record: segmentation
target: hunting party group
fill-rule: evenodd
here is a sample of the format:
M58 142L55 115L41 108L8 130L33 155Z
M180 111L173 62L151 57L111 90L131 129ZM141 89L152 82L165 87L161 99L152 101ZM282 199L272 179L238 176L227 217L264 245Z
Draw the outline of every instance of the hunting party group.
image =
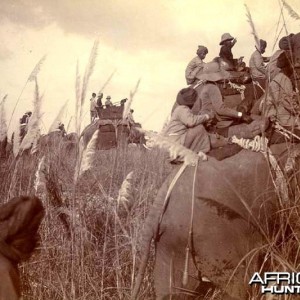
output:
M299 90L296 85L299 77L300 57L299 47L300 41L300 33L288 35L280 39L278 45L278 50L270 57L263 57L267 46L267 41L260 39L255 40L255 50L252 54L247 67L242 57L235 59L232 50L237 41L231 34L225 33L221 35L219 56L207 63L204 61L208 51L207 47L199 45L197 51L197 56L190 61L185 70L185 76L188 87L181 89L178 93L175 104L172 109L170 120L161 133L172 142L180 144L197 153L211 153L212 149L221 148L221 159L232 155L242 148L232 145L233 136L240 139L252 139L263 134L268 138L270 144L282 143L289 139L292 143L300 140L299 121ZM179 157L171 163L178 163L182 162ZM230 99L236 106L230 105Z

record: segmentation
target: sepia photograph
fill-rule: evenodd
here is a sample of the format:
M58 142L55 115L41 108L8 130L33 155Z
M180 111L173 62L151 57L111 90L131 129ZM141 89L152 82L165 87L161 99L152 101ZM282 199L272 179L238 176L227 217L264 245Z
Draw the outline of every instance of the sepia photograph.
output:
M0 0L0 73L0 300L175 300L179 299L218 300L300 300L300 22L300 0Z

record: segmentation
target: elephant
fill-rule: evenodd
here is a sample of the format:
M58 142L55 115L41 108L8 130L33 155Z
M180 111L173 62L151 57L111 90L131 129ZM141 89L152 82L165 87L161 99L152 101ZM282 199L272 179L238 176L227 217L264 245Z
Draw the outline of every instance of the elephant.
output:
M130 126L129 141L129 143L133 143L141 145L145 145L146 142L145 135L142 131L138 130L142 128L142 127L140 123L134 123L134 124Z
M209 286L219 288L222 300L248 300L249 287L248 282L254 272L259 271L261 266L261 256L255 254L257 249L264 249L268 247L274 247L272 236L276 233L278 212L280 208L278 191L274 186L268 162L262 153L243 150L234 156L220 161L209 157L207 161L199 162L198 166L187 166L174 185L173 179L179 169L174 170L162 185L146 219L140 247L141 259L140 266L132 294L132 299L139 299L138 294L149 256L151 242L154 238L155 246L154 284L157 299L169 299L171 294L173 299L202 299L207 291L207 285L202 278L207 278L210 282ZM271 146L271 150L282 168L285 164L287 157L286 143ZM173 186L171 192L166 196L171 183Z
M99 128L98 137L98 142L97 146L99 150L104 150L114 148L121 145L125 145L128 143L144 143L144 135L137 130L137 128L141 128L141 126L138 122L130 126L127 121L123 121L122 119L111 120L107 119L108 120L97 120L87 126L83 131L80 136L80 138L83 142L84 149L86 148L94 133Z
M32 149L32 146L25 150L19 152L19 155L30 154L35 152L44 153L59 153L56 151L61 151L70 154L75 148L76 144L78 144L78 137L77 133L70 133L64 136L60 130L56 130L46 134L42 134L39 138L36 145L35 149ZM11 143L7 143L5 151L6 151L6 156L9 156L13 151L14 134L13 133Z

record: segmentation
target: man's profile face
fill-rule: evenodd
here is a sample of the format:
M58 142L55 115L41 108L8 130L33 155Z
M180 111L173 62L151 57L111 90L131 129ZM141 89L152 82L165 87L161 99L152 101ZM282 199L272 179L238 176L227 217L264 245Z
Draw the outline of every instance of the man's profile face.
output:
M206 53L205 52L201 52L199 55L200 60L201 59L205 59L206 55Z

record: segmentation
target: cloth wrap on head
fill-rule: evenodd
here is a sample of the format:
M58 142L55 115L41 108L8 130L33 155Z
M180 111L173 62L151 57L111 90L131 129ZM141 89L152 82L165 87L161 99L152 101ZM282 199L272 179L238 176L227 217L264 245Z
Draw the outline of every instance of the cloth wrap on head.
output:
M0 254L7 258L12 262L18 263L27 259L30 257L36 245L38 238L37 231L44 215L44 209L40 200L36 197L30 197L22 196L20 197L15 197L0 207Z
M183 88L185 89L180 90L177 96L176 101L178 105L185 105L189 107L192 107L194 104L197 98L197 91L190 87L187 88Z
M207 47L200 45L199 44L197 51L197 55L204 54L206 55L208 52L208 51Z
M265 49L267 46L267 42L265 40L261 39L259 41L259 45L260 49L258 50Z

